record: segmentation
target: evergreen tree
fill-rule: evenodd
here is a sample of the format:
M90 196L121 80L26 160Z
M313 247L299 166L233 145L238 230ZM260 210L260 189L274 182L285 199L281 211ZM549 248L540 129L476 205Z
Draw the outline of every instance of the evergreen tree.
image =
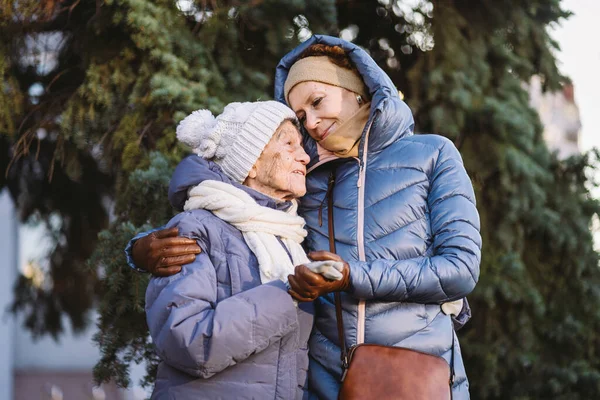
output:
M218 113L228 101L271 98L273 70L279 58L310 31L342 35L367 49L392 78L415 114L417 132L435 132L451 138L460 149L476 190L484 240L481 280L469 299L475 316L459 334L474 399L586 399L600 397L599 339L600 321L600 270L589 227L600 210L599 203L589 195L591 166L597 165L597 152L560 162L544 145L540 123L523 87L535 73L543 78L547 89L559 89L561 81L552 52L557 46L548 36L547 27L567 17L558 0L504 1L288 0L221 1L71 0L36 2L28 1L2 3L0 26L0 71L4 77L0 96L0 168L0 185L9 187L24 220L36 218L47 223L56 239L47 271L50 279L40 287L22 276L17 284L15 309L26 313L28 326L37 334L61 334L60 316L67 313L75 329L86 326L86 312L99 300L101 318L96 338L103 355L94 372L99 382L114 378L119 384L128 385L128 366L131 361L149 360L150 382L157 362L148 341L142 303L148 276L128 269L122 251L127 240L140 230L163 224L173 213L166 200L166 187L173 167L185 152L174 140L176 123L193 109L208 108ZM47 60L49 50L57 55L56 60Z
M0 166L3 172L0 187L8 186L23 220L37 219L46 224L56 241L46 269L47 280L41 285L22 275L16 284L13 310L25 313L27 327L36 335L49 334L56 336L62 332L61 315L67 315L76 331L88 325L87 313L98 300L101 315L97 340L103 354L95 372L99 380L115 379L120 385L128 385L128 364L132 359L151 358L142 304L148 277L131 271L124 262L123 246L135 232L165 223L173 214L166 198L170 172L186 151L176 144L175 129L177 122L195 109L208 108L217 114L228 102L271 98L273 69L280 57L298 43L297 34L309 24L320 32L335 24L336 16L333 1L297 0L272 1L106 0L102 2L87 0L1 2L0 37L0 72L3 78L0 94Z
M403 92L415 115L417 131L439 133L452 139L460 150L475 187L482 227L483 251L480 281L470 299L475 316L460 335L473 399L587 399L600 397L600 270L590 231L591 222L600 210L600 205L587 190L596 184L588 178L592 172L588 167L597 165L598 153L593 153L561 162L546 148L538 115L528 106L529 98L523 86L535 74L541 76L548 90L558 89L563 79L558 72L552 51L558 48L547 33L548 26L568 16L557 0L522 1L452 1L419 2L414 9L392 1L379 1L377 6L357 1L354 8L338 9L340 26L351 26L355 42L367 48Z

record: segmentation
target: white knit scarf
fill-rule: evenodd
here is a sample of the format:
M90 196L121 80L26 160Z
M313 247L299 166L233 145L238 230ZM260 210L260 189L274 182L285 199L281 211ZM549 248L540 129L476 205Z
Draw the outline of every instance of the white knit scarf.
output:
M294 265L305 264L310 262L300 244L308 234L304 228L305 222L303 218L297 215L297 202L293 200L293 204L286 212L258 205L250 195L230 184L212 180L206 180L189 190L188 199L184 206L184 210L203 209L210 211L217 217L229 223L242 232L245 241L258 260L260 272L261 282L266 283L278 279L286 283L288 274L294 274ZM277 237L281 239L291 255L292 261L286 251Z

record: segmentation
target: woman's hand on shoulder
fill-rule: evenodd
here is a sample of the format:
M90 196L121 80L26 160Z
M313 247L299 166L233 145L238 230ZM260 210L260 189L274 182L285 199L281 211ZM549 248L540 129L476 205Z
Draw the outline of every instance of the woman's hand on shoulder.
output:
M188 264L194 261L197 254L201 253L201 249L194 239L178 236L178 228L171 228L157 231L137 240L134 244L132 250L133 261L138 268L143 269L158 277L166 277L179 273L183 265Z

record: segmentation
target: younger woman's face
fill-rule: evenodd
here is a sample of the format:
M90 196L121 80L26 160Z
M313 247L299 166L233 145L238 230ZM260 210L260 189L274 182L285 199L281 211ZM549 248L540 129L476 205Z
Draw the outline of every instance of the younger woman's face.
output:
M289 105L295 112L298 118L312 138L318 142L335 132L337 128L356 113L360 107L355 93L343 88L319 82L310 81L300 83L293 87L289 94Z

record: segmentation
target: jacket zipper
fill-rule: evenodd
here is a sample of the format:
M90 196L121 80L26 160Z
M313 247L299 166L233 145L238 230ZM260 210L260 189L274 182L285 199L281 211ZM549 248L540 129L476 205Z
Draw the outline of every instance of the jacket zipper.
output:
M358 192L358 210L357 235L358 253L359 261L366 261L364 238L364 206L365 184L368 150L368 143L370 131L373 120L372 118L367 130L363 146L363 156L361 161L359 161L359 177L357 182ZM357 314L358 323L357 326L356 345L364 344L365 326L365 299L359 299Z

